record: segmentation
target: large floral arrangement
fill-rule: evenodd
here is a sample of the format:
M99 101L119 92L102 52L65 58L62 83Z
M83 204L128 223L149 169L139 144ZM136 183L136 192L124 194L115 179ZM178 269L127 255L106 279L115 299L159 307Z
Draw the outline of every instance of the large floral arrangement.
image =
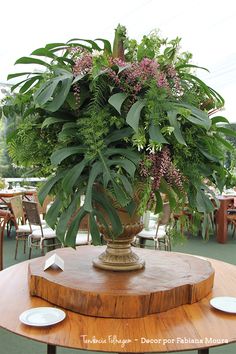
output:
M139 44L134 40L128 39L125 27L118 25L112 50L110 42L104 39L90 40L73 39L66 43L52 43L36 50L28 57L21 58L15 63L22 64L37 64L45 67L45 71L27 72L9 75L9 79L26 75L25 79L12 88L20 88L18 93L8 99L7 106L23 105L22 119L13 137L9 142L11 154L17 164L29 164L39 169L50 171L51 175L41 190L40 199L44 199L48 193L54 193L57 198L47 214L47 222L57 230L57 234L64 244L73 245L82 218L88 214L94 244L99 243L100 237L97 220L108 228L108 223L101 212L102 208L108 217L112 226L111 234L116 237L122 232L122 226L115 209L115 205L125 209L131 214L136 210L142 215L145 210L162 211L162 194L168 198L172 210L177 210L187 204L194 212L209 213L214 209L208 195L210 183L221 190L230 176L224 165L225 150L232 147L221 134L233 134L231 130L221 126L228 120L220 116L209 117L223 106L225 101L217 92L208 86L195 75L197 67L191 64L191 54L179 52L180 38L170 41L163 39L155 32L143 37ZM78 208L82 194L86 199L82 207Z

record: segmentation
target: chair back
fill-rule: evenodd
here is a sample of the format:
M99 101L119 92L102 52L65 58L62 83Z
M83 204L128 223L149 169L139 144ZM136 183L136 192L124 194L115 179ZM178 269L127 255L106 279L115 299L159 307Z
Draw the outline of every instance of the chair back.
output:
M23 207L21 196L15 196L10 199L10 206L16 222L16 225L20 220L21 222L21 223L25 224L25 216L24 212Z
M33 197L35 202L39 203L38 204L39 213L43 215L44 217L47 211L47 209L48 205L55 199L53 197L49 195L47 196L46 197L42 205L39 202L37 192Z
M37 202L29 201L23 201L23 205L25 209L26 215L30 225L36 225L41 227L42 229L42 226Z
M5 227L7 223L10 219L11 218L11 214L10 212L6 210L1 210L0 208L0 272L3 268L3 245L4 233Z

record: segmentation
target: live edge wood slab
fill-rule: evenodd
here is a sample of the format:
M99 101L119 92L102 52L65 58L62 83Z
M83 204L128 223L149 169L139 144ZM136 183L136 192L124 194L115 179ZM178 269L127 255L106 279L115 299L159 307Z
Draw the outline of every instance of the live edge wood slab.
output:
M124 318L135 318L168 310L186 304L191 304L200 300L208 295L213 287L214 271L210 262L199 258L177 253L135 249L146 261L146 269L127 272L116 272L98 269L92 266L92 260L102 252L103 247L82 246L75 250L68 248L61 249L48 253L46 257L42 257L31 262L28 269L30 294L41 298L59 306L81 314L99 317ZM65 261L65 271L51 269L44 271L45 260L55 252Z

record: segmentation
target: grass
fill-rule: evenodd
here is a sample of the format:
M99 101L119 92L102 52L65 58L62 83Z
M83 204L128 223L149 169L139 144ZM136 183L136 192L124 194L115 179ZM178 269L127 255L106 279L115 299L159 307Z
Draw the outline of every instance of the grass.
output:
M192 236L184 242L175 244L172 249L173 251L204 256L224 261L236 265L236 239L232 239L229 234L229 239L227 244L221 244L217 243L214 236L210 237L208 242L204 241L201 237L196 237ZM37 354L41 354L46 353L46 345L41 343L37 342L18 336L3 329L0 329L0 354L24 354L28 353ZM14 258L15 242L14 238L4 238L4 267L7 267L27 259L27 255L23 254L23 242L19 243L18 258L15 262ZM236 350L236 344L231 344L229 345L213 348L210 351L211 354L235 354ZM57 347L57 354L75 354L81 352L81 354L85 354L87 352L80 350L75 350ZM34 251L34 257L38 256L39 252ZM184 354L193 353L193 351L185 351Z

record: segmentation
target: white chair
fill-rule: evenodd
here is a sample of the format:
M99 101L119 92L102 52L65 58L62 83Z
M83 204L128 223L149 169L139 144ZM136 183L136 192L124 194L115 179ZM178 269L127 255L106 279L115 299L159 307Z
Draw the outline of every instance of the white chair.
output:
M91 238L91 234L87 231L84 231L82 230L78 232L76 238L76 246L83 245L87 245L91 244L92 240Z
M149 240L154 242L154 250L161 249L162 245L164 245L164 250L169 251L171 250L171 246L170 237L168 236L167 229L167 225L170 219L171 215L171 213L169 203L164 203L163 208L163 212L157 217L157 221L154 226L152 225L148 231L144 229L136 236L136 240L140 241L139 242L139 246L141 247L145 247L146 245L146 241Z
M89 227L89 222L88 215L85 215L85 216L82 220L80 224L79 230L76 237L76 243L75 241L76 246L83 245L90 245L92 241L92 240Z
M46 247L50 247L54 248L59 245L61 246L61 244L57 238L55 231L49 227L46 227L42 225L42 221L40 217L39 208L38 203L31 201L23 201L23 205L25 209L27 217L28 220L31 228L31 233L28 237L28 242L30 250L29 253L29 258L31 258L31 254L32 250L33 247L40 248L41 250L42 256L44 253L44 248ZM36 226L40 227L39 228L35 230L33 228ZM51 241L50 243L47 241Z

